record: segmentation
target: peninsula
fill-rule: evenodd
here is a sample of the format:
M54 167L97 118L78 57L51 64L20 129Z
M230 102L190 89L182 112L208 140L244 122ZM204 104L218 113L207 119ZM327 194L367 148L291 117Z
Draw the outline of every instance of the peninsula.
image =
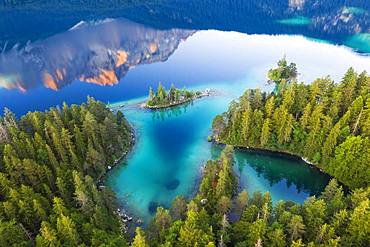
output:
M248 89L238 100L234 102L226 113L216 116L213 122L213 140L218 143L222 143L244 148L260 149L287 153L302 157L305 162L316 165L319 169L331 175L347 186L352 189L369 186L370 176L368 165L370 145L370 77L366 72L358 73L352 68L348 69L340 83L336 83L328 77L318 78L310 84L297 83L297 69L294 63L288 64L285 58L278 62L278 67L270 70L268 74L268 79L276 85L275 90L270 93L264 93L257 89Z
M190 91L185 88L181 89L176 88L172 83L170 90L167 92L160 82L157 88L157 92L154 92L151 86L149 89L149 97L143 106L150 109L158 109L171 107L186 103L191 101L197 98L205 97L210 95L211 91L210 89L206 89L203 91Z

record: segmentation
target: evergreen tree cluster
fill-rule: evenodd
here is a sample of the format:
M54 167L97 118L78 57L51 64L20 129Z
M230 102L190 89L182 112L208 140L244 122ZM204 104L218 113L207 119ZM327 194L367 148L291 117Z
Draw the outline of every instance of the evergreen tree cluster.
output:
M248 147L285 152L303 157L351 188L369 187L370 178L370 76L365 72L358 74L351 67L346 73L341 82L336 84L329 77L319 78L308 85L297 82L295 64L288 65L284 59L278 63L278 68L269 71L268 78L276 84L276 89L270 93L262 92L258 89L246 91L238 100L231 103L228 111L216 117L213 122L213 138L218 142L244 147Z
M141 228L137 228L135 237L132 244L133 247L155 246L223 246L235 246L239 247L262 246L282 247L287 246L370 246L370 188L364 189L356 189L345 197L342 188L335 179L331 180L319 198L309 197L302 205L289 201L279 201L273 206L270 194L257 192L250 195L244 190L236 195L237 179L233 171L233 150L232 146L227 146L223 151L219 160L208 162L204 170L203 178L198 193L188 204L183 197L178 197L174 200L171 210L158 208L156 215L145 233Z
M176 88L172 83L170 90L167 92L160 82L158 85L157 92L154 92L154 91L151 86L149 89L149 97L146 103L148 107L163 107L188 101L194 98L195 95L201 93L199 92L195 92L189 91L185 88L181 90Z
M102 103L88 97L88 102L79 106L75 105L68 107L65 103L62 108L52 108L46 112L31 112L17 120L13 113L7 110L0 121L0 246L103 246L126 246L126 241L122 232L122 225L118 217L115 213L116 206L114 193L103 186L99 189L96 184L109 166L124 153L128 151L131 140L131 129L120 111L115 115Z

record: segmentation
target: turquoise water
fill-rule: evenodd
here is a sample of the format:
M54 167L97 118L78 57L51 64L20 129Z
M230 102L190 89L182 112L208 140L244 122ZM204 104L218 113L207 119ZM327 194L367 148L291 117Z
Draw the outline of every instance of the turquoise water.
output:
M227 109L228 103L232 97L232 93L228 92L223 95L200 99L188 104L165 110L153 111L142 109L136 104L131 105L124 111L125 115L136 130L137 142L133 150L126 161L110 173L106 182L116 192L120 201L128 205L129 209L142 218L149 219L153 209L152 205L160 205L169 206L175 195L187 195L193 191L196 186L197 177L199 177L201 165L205 163L211 156L211 145L207 140L212 119L215 115Z
M117 194L120 202L126 206L130 211L147 222L155 211L156 206L161 205L168 208L176 195L190 196L195 190L200 177L200 169L209 158L217 158L222 148L207 142L213 117L217 114L227 110L228 103L242 92L246 85L241 82L232 83L213 85L213 89L220 93L210 97L197 100L190 104L160 111L150 111L139 107L140 100L129 103L124 111L125 115L133 125L137 133L137 143L126 161L111 172L107 178L107 183ZM235 170L240 178L241 188L246 188L251 195L254 191L270 192L274 202L278 200L290 200L301 203L307 196L320 193L328 182L328 177L300 161L273 156L245 152L236 150L236 161ZM210 87L212 85L204 85L203 88Z
M278 20L278 23L286 25L299 26L309 25L311 23L311 19L303 16L298 16L294 17L285 19Z
M354 14L363 14L367 12L365 9L357 7L345 7L344 10L344 12L346 12Z
M357 33L359 34L355 34L348 38L346 42L344 43L347 45L353 45L354 47L358 47L358 49L362 50L368 53L370 52L370 33Z

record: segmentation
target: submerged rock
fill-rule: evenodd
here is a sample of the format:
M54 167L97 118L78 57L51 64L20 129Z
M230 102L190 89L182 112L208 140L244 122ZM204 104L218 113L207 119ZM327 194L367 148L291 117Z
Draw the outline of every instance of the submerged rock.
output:
M174 190L179 186L180 182L178 179L173 179L175 180L172 180L166 183L165 186L168 190Z
M152 201L149 203L149 205L148 210L151 215L155 214L158 206L160 205L156 202Z

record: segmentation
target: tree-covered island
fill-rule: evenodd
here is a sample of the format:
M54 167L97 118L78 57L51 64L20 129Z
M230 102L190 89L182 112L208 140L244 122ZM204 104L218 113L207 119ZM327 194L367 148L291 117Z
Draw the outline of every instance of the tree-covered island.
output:
M160 82L155 93L151 86L149 89L149 95L148 99L145 104L145 108L154 109L166 108L186 103L198 98L210 95L210 88L203 91L190 91L185 88L183 89L177 89L172 83L170 90L167 92Z

